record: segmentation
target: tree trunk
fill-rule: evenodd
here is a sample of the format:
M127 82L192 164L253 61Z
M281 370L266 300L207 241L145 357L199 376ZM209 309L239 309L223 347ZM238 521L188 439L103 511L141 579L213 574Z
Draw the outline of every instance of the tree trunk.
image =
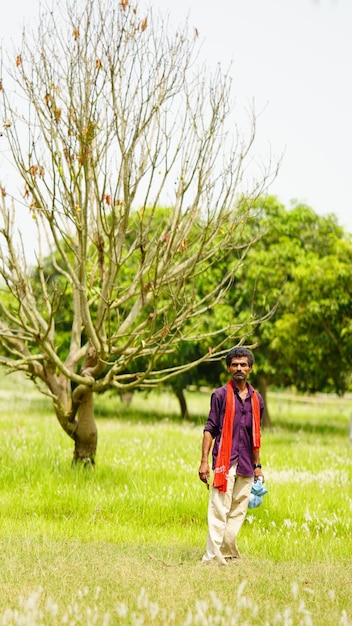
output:
M181 417L185 420L189 420L190 416L188 411L186 399L184 394L184 390L181 388L174 388L174 391L177 398L179 402L181 414Z
M94 415L94 394L90 388L83 385L79 385L72 394L72 413L73 417L77 413L76 425L73 436L75 443L73 466L79 462L89 466L94 466L97 447L97 428ZM94 381L99 375L104 367L103 363L98 360L95 348L89 344L84 362L82 366L81 374L90 378Z
M260 375L258 381L258 390L261 395L262 395L264 402L264 411L262 421L262 427L265 428L271 428L271 422L268 408L267 397L267 384L266 377L262 375Z
M93 393L88 390L82 397L77 413L77 426L75 430L73 438L75 442L73 465L74 465L81 461L84 465L89 465L94 466L97 447L97 442L98 438L97 433L97 429L94 416L94 404Z

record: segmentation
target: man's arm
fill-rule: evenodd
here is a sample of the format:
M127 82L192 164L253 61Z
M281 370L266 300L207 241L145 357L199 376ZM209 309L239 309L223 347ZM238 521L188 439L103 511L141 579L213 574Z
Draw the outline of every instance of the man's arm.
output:
M258 478L261 476L263 484L265 481L264 474L263 474L260 462L260 459L259 448L254 448L253 452L254 470L254 482L257 482ZM256 467L258 465L261 467Z
M253 456L254 466L260 465L260 467L254 467L254 482L258 482L257 481L260 476L262 479L263 484L265 480L264 475L262 471L260 459L260 452L259 448L254 448L253 452ZM262 422L264 411L264 402L262 396L258 393L260 405L260 424L262 424Z
M209 431L205 431L203 436L202 447L202 453L201 462L199 468L199 477L202 482L208 483L210 474L210 469L208 460L210 451L212 446L213 437Z

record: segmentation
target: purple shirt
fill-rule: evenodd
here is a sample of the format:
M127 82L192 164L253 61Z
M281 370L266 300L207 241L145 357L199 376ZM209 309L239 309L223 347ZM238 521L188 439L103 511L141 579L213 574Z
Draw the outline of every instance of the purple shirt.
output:
M236 473L243 476L253 476L253 463L252 422L252 412L251 397L253 390L247 386L248 390L247 397L243 403L238 393L237 387L233 384L235 397L235 414L233 430L233 436L230 463L230 467L238 462ZM215 439L212 452L213 460L212 468L215 468L225 411L227 385L217 389L212 393L209 414L204 430L210 432L213 438ZM260 419L262 420L264 405L263 397L257 392L260 408Z

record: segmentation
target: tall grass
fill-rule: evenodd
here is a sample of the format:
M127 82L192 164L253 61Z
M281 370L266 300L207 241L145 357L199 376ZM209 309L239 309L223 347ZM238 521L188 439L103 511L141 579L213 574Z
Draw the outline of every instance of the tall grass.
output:
M49 403L20 380L15 387L2 381L0 389L0 423L1 433L0 464L0 624L120 624L233 625L310 624L331 626L352 624L352 541L351 537L352 479L351 447L348 432L352 402L327 399L322 403L304 402L275 393L269 397L274 428L263 433L262 461L269 491L262 506L249 512L238 542L243 557L236 566L223 568L202 565L200 561L205 545L208 492L197 477L203 424L208 410L209 394L189 393L188 398L193 420L186 424L178 419L176 401L165 393L136 397L128 408L113 396L101 396L97 402L99 441L96 471L71 470L72 444L56 422Z

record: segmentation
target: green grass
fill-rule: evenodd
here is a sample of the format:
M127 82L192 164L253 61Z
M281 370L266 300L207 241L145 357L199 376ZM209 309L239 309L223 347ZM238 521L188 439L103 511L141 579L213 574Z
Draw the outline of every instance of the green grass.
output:
M209 407L209 393L188 393L192 422L179 421L177 401L165 393L136 397L128 408L113 396L101 396L97 401L99 440L96 471L71 470L72 444L55 420L49 402L20 380L15 386L6 380L0 387L0 624L69 624L193 625L254 626L309 624L331 626L352 624L352 527L351 446L348 435L352 402L325 398L323 402L290 398L286 395L271 394L269 400L274 428L263 433L262 461L269 491L262 506L249 512L238 542L243 557L237 565L226 568L204 566L200 561L205 545L208 492L197 477L203 424Z

